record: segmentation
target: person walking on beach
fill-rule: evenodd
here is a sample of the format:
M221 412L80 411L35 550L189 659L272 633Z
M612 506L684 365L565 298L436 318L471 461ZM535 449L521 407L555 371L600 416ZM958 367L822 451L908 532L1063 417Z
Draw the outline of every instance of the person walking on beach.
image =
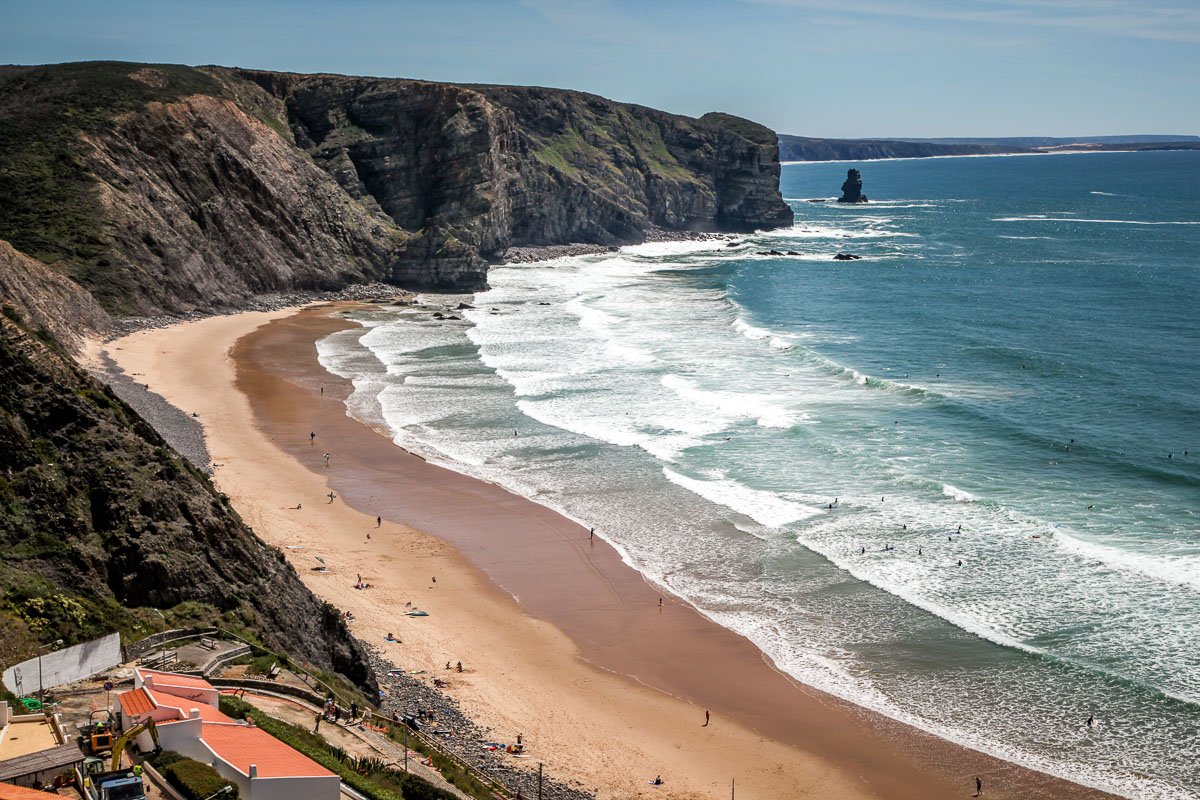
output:
M663 599L661 596L658 601L658 607L660 610L663 606Z
M330 453L326 452L323 457L325 466L328 466L330 457Z
M590 529L589 537L589 541L593 540L594 536L594 531L595 531L594 527Z
M310 432L310 446L314 445L315 444L314 439L315 441L315 432Z
M982 795L982 782L978 775L975 779L977 791L975 796L978 797Z
M381 516L377 516L377 523L376 527L378 528L381 527ZM369 539L369 535L368 533L368 537Z
M329 505L333 502L335 498L335 494L331 491L332 492L329 492L327 496L329 497Z
M706 709L705 714L705 720L704 727L708 726L710 722L710 711Z

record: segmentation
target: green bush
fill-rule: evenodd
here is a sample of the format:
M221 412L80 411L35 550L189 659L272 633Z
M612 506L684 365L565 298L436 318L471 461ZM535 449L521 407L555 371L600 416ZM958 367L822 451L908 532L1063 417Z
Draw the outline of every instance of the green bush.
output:
M180 791L187 800L204 800L228 785L232 785L232 791L222 796L228 800L238 800L238 789L237 785L219 775L216 770L205 764L186 758L181 758L165 768L165 778Z
M170 765L185 759L186 757L176 751L170 750L164 750L153 756L149 761L151 765L157 770L161 772L165 770Z
M278 661L276 657L268 654L257 657L251 660L248 672L265 676L269 675L271 669Z

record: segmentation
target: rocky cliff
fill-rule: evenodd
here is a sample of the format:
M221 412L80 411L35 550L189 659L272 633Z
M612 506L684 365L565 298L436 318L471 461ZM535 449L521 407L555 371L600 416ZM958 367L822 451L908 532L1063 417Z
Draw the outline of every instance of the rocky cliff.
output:
M72 643L117 628L130 635L149 634L163 624L152 609L158 609L170 623L216 622L262 638L266 645L306 660L318 668L341 673L370 692L375 681L362 647L350 636L337 610L315 599L280 553L261 543L205 477L177 456L143 420L101 385L79 370L46 336L31 335L15 307L4 304L0 318L0 542L0 632L5 640L0 656L19 661L38 639L63 638Z
M484 261L499 261L509 246L589 242L614 245L640 242L651 228L686 231L744 231L792 224L792 214L778 192L779 163L773 134L766 128L728 115L712 114L696 120L576 92L533 87L463 86L406 80L238 71L232 76L252 81L283 102L296 141L363 206L386 213L399 227L416 235L404 251L398 277L405 285L477 288L485 279Z
M464 86L416 81L101 62L0 70L0 238L83 286L112 315L138 315L236 307L257 292L333 288L378 279L413 288L473 289L485 286L487 262L500 260L508 246L588 242L617 245L642 241L649 229L745 231L791 224L791 212L778 194L778 150L773 132L751 122L719 113L692 119L570 91L526 87Z

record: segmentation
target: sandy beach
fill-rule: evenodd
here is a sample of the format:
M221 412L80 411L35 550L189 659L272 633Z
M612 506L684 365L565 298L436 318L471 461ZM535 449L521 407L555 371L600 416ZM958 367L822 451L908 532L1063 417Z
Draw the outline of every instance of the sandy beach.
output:
M1108 796L950 744L798 684L777 670L745 639L711 622L686 604L664 597L605 544L573 521L507 491L425 462L344 414L348 386L319 367L313 341L350 323L332 317L329 305L300 311L250 312L139 332L104 346L119 365L184 412L198 414L215 467L214 481L260 538L282 549L314 593L357 617L351 628L405 669L425 669L445 679L470 716L510 740L521 732L533 758L559 779L580 781L603 797L727 797L734 779L738 798L958 798L972 795L979 774L990 797L1061 798ZM403 617L408 602L431 616ZM318 555L329 565L329 572L312 572ZM462 675L442 668L459 660L466 668ZM354 589L358 575L374 588ZM384 642L389 631L403 643ZM647 785L658 774L664 786Z

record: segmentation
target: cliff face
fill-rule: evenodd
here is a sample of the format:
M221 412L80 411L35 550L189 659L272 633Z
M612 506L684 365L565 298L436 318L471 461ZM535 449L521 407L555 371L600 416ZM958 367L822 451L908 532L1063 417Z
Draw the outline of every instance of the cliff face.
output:
M745 231L791 224L792 214L778 193L778 153L772 132L747 121L716 114L696 120L575 92L529 87L461 86L423 82L239 71L235 75L255 82L284 102L296 141L357 200L388 215L400 227L419 234L409 245L398 278L408 285L476 287L485 279L483 261L497 261L508 246L593 242L613 245L640 242L648 229Z
M0 240L0 301L16 311L32 330L45 332L66 346L76 350L83 337L101 334L109 329L112 321L91 295L69 279L36 260L17 252L9 243Z
M160 623L149 609L162 609L168 618L203 618L260 634L268 646L288 651L320 668L341 673L370 691L375 685L363 648L351 638L336 610L319 602L304 586L282 555L259 541L207 479L176 456L136 414L52 347L27 333L12 306L5 306L0 324L0 466L0 629L30 641L52 635L74 642L118 627L127 632L153 632Z
M791 224L791 214L778 192L778 150L773 132L745 120L715 113L696 120L575 92L525 87L462 86L414 81L98 62L0 70L0 238L86 288L110 314L125 315L235 307L251 294L278 290L338 288L364 280L383 280L414 288L473 289L486 285L486 262L499 260L509 245L640 242L649 229L745 231Z
M388 278L402 234L386 216L363 209L291 142L286 124L274 116L279 104L251 83L226 84L212 75L186 67L105 62L48 66L0 74L0 237L87 289L110 314L121 315L228 308L251 294L273 290L334 288L356 280Z

